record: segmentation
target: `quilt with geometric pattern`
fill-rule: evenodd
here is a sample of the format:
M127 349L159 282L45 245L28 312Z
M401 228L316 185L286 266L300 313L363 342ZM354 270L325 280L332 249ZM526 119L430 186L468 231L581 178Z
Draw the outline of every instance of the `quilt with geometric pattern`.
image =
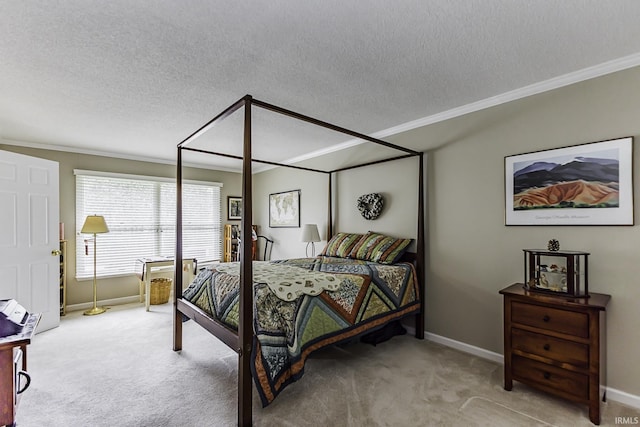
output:
M253 377L263 405L267 406L289 384L303 377L305 361L312 352L321 348L355 338L382 327L388 323L419 311L418 286L414 267L411 263L384 264L352 259L319 256L315 258L306 258L261 262L335 274L341 285L334 291L324 291L315 296L304 294L291 301L280 300L266 283L254 283L254 332L251 363ZM183 298L198 306L214 318L234 329L238 329L239 301L239 276L216 270L215 265L202 269L183 294Z

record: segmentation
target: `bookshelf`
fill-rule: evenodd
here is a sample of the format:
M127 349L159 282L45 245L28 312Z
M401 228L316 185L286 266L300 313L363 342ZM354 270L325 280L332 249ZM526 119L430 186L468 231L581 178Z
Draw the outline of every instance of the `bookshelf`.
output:
M238 254L238 237L240 234L240 230L239 225L233 224L225 224L224 228L223 245L223 262L239 261ZM254 261L256 258L256 242L252 240L252 253ZM252 226L257 235L258 226L256 225L252 225Z
M66 257L67 249L67 240L60 240L60 271L59 275L60 297L60 315L63 316L66 314L66 295L67 273L67 261Z

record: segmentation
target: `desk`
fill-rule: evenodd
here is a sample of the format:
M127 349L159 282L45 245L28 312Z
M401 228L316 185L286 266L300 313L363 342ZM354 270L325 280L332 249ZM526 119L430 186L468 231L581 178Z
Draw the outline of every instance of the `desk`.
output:
M155 269L165 267L173 267L175 263L172 258L161 257L159 258L142 258L137 260L138 265L137 274L139 279L140 293L140 302L143 302L143 293L145 303L146 311L149 311L150 303L150 295L151 277L152 269ZM187 272L188 279L188 283L190 283L194 276L197 262L195 259L183 259L183 272Z

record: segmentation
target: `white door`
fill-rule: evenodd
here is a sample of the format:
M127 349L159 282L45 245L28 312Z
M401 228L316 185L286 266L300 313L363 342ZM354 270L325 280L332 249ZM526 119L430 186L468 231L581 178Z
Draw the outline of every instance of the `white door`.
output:
M44 331L58 326L60 321L59 278L59 257L53 251L59 250L59 166L56 162L0 150L0 299L14 298L30 312L43 314L37 331Z

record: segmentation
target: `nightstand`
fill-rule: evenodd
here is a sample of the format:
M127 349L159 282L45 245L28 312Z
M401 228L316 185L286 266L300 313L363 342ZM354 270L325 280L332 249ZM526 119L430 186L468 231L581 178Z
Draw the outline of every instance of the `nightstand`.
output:
M592 292L589 298L576 298L552 295L526 290L523 284L514 284L500 291L504 298L504 390L511 390L514 379L548 393L589 406L589 419L597 426L600 422L600 400L605 400L605 308L611 296Z

